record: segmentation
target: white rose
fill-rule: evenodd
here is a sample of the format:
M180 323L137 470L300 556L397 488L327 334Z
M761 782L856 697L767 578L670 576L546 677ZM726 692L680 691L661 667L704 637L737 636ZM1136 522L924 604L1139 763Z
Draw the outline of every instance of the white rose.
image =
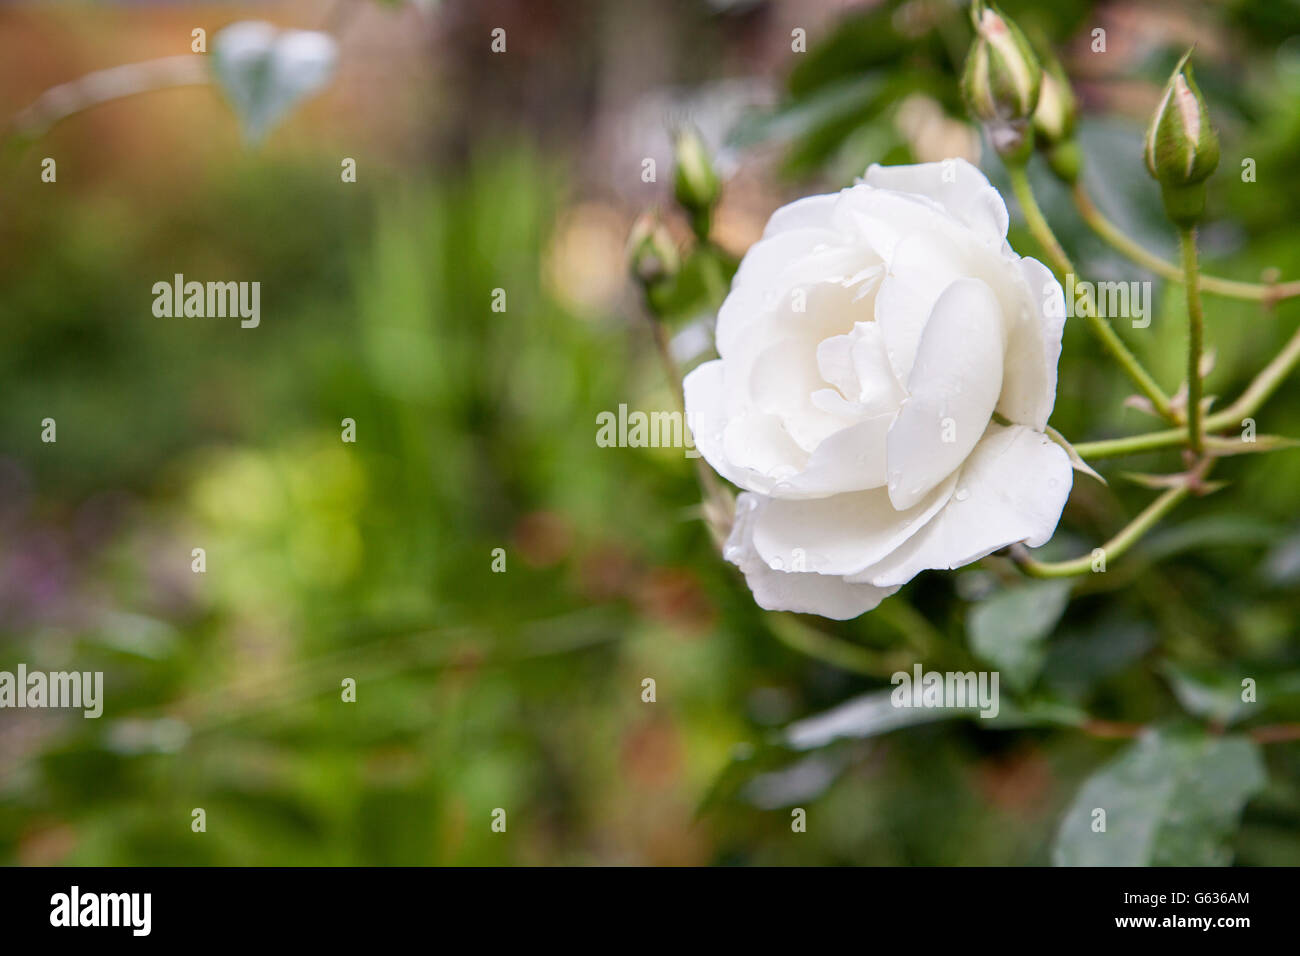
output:
M775 211L762 238L746 253L717 319L717 359L700 366L684 379L686 405L697 447L712 467L743 490L724 555L742 569L759 606L847 619L871 609L922 570L958 568L1014 542L1043 545L1054 531L1073 481L1067 453L1043 433L1054 403L1064 312L1063 290L1044 264L1015 254L1006 241L1008 218L1004 201L979 170L962 160L869 169L862 182L837 194L808 197Z

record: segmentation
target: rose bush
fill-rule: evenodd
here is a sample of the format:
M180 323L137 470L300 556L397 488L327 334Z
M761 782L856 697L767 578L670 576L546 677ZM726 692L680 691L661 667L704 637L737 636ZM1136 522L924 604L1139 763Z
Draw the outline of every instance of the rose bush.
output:
M869 169L861 182L836 194L807 197L775 211L762 237L745 255L716 322L718 358L693 370L683 384L696 446L715 471L742 489L725 555L742 570L759 606L845 619L868 611L922 570L958 568L1009 544L1043 545L1055 529L1073 481L1069 455L1043 432L1053 407L1065 310L1061 287L1044 264L1015 254L1007 242L1008 214L1003 200L978 169L962 160Z

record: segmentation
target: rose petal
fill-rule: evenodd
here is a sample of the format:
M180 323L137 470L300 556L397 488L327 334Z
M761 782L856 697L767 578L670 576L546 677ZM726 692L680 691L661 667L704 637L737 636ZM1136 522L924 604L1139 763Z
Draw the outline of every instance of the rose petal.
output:
M881 327L878 323L863 323L853 342L852 358L860 388L856 401L869 412L897 411L906 393L890 365Z
M842 230L859 237L885 262L891 262L901 241L917 233L946 233L969 236L969 231L935 201L927 197L910 195L860 185L844 190L841 204L836 210L836 220Z
M845 400L867 414L881 414L897 410L905 394L890 367L879 324L873 322L858 322L850 333L824 339L817 347L817 363L822 379L837 388Z
M740 488L760 494L792 499L815 498L839 493L882 487L885 482L884 456L885 438L894 415L877 416L857 422L830 436L809 456L793 442L777 417L751 411L729 418L724 413L724 363L717 359L693 369L684 382L688 422L696 448L714 470Z
M811 196L796 200L777 209L770 217L764 229L763 237L767 238L783 232L800 229L831 229L834 225L834 215L836 207L840 200L840 193L831 193Z
M900 510L911 508L964 461L984 433L1001 391L1005 334L999 303L988 285L978 279L961 279L951 284L939 298L922 337L908 383L909 395L887 437L887 454L890 501Z
M809 500L759 499L755 515L754 544L761 557L771 565L788 566L798 556L808 571L844 575L857 573L882 560L915 533L942 507L955 488L956 479L955 475L913 508L901 512L894 509L884 488Z
M858 327L856 325L853 333L832 336L821 341L817 346L816 359L818 370L823 381L835 387L847 400L855 402L861 390L857 371L853 360L852 349ZM867 323L858 323L859 326Z
M1034 548L1046 543L1054 532L1071 489L1073 477L1067 452L1045 435L1027 427L992 424L966 462L957 481L957 490L937 515L904 544L874 566L851 578L885 587L900 586L924 569L957 569L1012 543L1023 542Z
M752 544L753 515L759 499L751 494L741 494L737 500L734 526L724 551L726 559L740 568L757 604L768 610L810 613L837 620L848 620L874 608L886 597L894 593L898 587L879 588L869 584L850 584L841 577L804 572L774 570L761 559Z
M837 233L822 229L798 229L779 233L756 242L744 256L733 280L731 288L719 311L715 335L717 352L724 357L753 330L755 323L776 310L790 308L790 290L801 281L811 281L817 277L817 269L808 264L797 277L789 278L789 271L824 245L830 253L842 253L834 245L844 242ZM849 267L838 263L834 267L837 273Z
M725 424L723 436L723 451L727 460L735 468L740 469L745 480L740 486L767 494L777 482L795 477L807 462L808 456L793 440L779 417L761 412L749 411L733 418Z
M1050 417L1056 394L1058 365L1065 318L1064 293L1060 284L1049 269L1036 259L1026 257L1020 260L1020 269L1027 291L1023 312L1009 321L1009 331L1003 388L997 411L1010 420L1042 431Z
M775 449L768 452L766 458L760 458L758 453L764 444L757 442L742 461L733 463L726 451L725 443L730 428L745 427L729 417L725 385L725 364L721 359L701 364L685 377L683 384L687 420L696 448L714 470L740 488L763 492L774 482L773 478L764 476L762 467L756 470L741 462L756 460L771 467L773 463L780 463L785 449ZM786 440L800 457L803 453L786 436Z
M778 498L811 498L883 487L887 482L885 448L886 438L895 416L892 412L861 421L830 435L814 450L802 472L789 480L775 483L769 493Z
M853 422L844 416L827 412L813 404L811 395L825 384L818 370L816 353L811 343L805 343L796 338L785 338L772 343L755 359L749 374L749 390L754 409L779 417L791 438L805 451L811 453L822 441Z
M862 180L870 186L929 197L987 241L1000 246L1006 237L1008 226L1008 212L1002 197L980 170L962 158L924 164L891 166L871 165Z
M907 382L922 334L940 294L957 279L974 274L966 257L949 238L937 232L922 232L911 235L897 244L886 275L875 301L875 318L880 328L889 363L899 381Z

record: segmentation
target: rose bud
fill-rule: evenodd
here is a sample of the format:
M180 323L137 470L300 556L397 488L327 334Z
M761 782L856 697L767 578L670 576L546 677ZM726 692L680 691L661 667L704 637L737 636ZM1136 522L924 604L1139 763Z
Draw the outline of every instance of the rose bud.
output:
M674 135L675 181L675 195L678 201L691 215L693 227L701 239L707 238L711 210L718 200L721 189L721 184L702 138L694 127L688 125L678 129Z
M1060 64L1049 51L1041 59L1043 70L1038 103L1033 116L1036 146L1043 151L1051 168L1059 178L1071 184L1077 181L1082 163L1082 153L1073 137L1077 113L1077 102L1068 78Z
M1205 197L1205 181L1219 164L1219 147L1217 135L1211 125L1205 101L1194 80L1189 50L1178 63L1166 87L1147 134L1144 153L1147 166L1152 176L1160 183L1167 213L1176 224L1189 225L1197 221L1203 213Z
M655 285L675 275L680 267L680 260L676 246L667 230L654 213L648 212L641 215L634 224L628 238L627 253L630 272L646 287Z
M1043 72L1038 103L1033 118L1035 131L1046 144L1052 144L1068 139L1072 136L1075 120L1076 102L1068 80L1059 69L1059 65L1053 64Z
M976 36L967 58L961 83L963 97L971 113L985 124L994 147L1005 160L1023 163L1032 147L1033 137L1031 123L1040 94L1042 68L1020 29L994 7L978 0L971 7Z

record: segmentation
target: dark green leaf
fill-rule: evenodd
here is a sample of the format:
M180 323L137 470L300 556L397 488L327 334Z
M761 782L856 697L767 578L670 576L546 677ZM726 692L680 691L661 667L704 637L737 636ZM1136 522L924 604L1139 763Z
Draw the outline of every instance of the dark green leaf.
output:
M1094 774L1085 784L1064 817L1053 852L1055 865L1086 866L1134 866L1157 865L1190 866L1226 865L1232 860L1227 841L1236 828L1244 803L1265 785L1265 770L1256 744L1247 738L1161 730L1146 733ZM1094 829L1102 818L1098 811L1104 811L1104 831Z
M999 669L1007 683L1017 689L1027 688L1038 675L1046 656L1044 640L1053 630L1067 606L1071 584L1066 580L1033 581L1001 592L972 608L967 623L971 648L975 653Z

